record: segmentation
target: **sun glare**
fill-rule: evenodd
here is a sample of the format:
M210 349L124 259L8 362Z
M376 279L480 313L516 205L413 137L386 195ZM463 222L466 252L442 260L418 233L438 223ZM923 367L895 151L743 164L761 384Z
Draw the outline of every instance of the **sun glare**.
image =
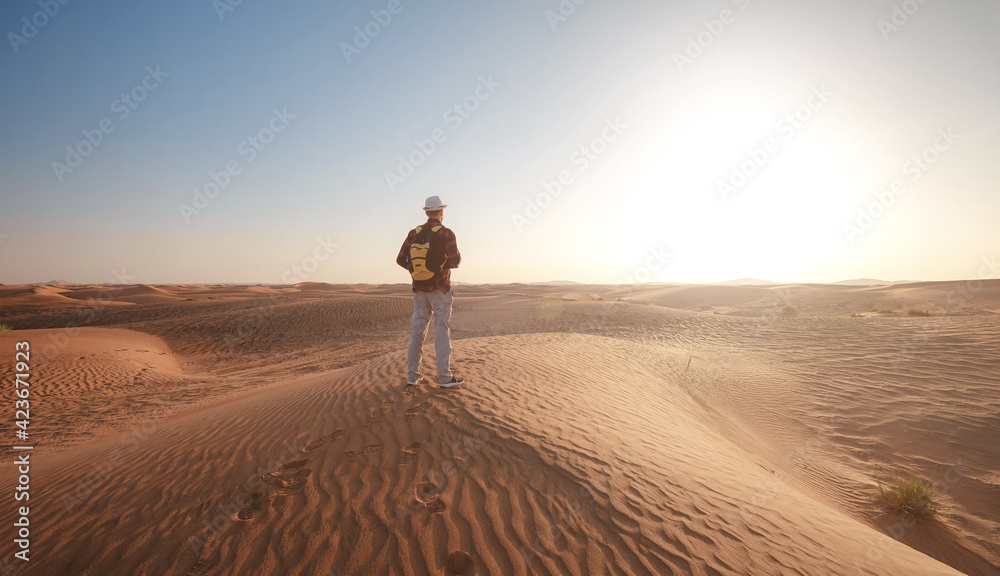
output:
M660 163L650 158L649 177L635 184L622 215L622 228L631 230L629 245L620 247L627 252L642 252L653 238L675 247L674 261L661 277L693 282L750 276L756 277L783 276L791 263L804 272L822 269L820 263L844 247L841 224L848 213L848 192L857 178L843 165L837 151L838 135L832 123L801 124L795 131L776 129L772 114L761 107L755 112L745 105L741 110L711 111L671 129L665 128L657 152Z

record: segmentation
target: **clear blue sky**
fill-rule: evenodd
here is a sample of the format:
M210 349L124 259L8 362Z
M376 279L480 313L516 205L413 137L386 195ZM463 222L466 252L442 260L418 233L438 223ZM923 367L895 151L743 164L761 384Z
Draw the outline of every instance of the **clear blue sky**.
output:
M982 259L1000 258L1000 198L994 166L1000 153L1000 6L993 0L956 2L737 0L660 2L631 0L460 2L425 0L287 3L247 0L225 12L226 1L6 3L0 9L0 54L0 282L108 282L116 270L141 283L280 282L298 265L312 268L296 278L332 282L406 282L409 277L392 262L406 231L421 222L424 197L438 194L450 205L444 222L455 230L465 261L454 277L465 282L572 280L609 283L633 280L700 282L746 277L819 282L864 276L891 279L954 279L981 276ZM228 184L196 214L195 190L215 192L210 173ZM401 154L423 162L398 179ZM556 197L545 190L561 176L568 182ZM377 36L355 39L366 27ZM311 254L326 258L311 267Z

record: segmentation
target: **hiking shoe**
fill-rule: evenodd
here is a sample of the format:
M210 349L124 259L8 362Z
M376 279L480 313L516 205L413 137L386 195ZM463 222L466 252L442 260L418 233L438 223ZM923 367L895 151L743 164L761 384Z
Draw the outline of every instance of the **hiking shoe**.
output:
M417 386L426 382L425 378L420 377L417 381L408 381L406 385L409 386Z
M450 381L441 383L438 385L442 388L447 388L456 387L464 384L464 379L459 378L455 375L453 375Z

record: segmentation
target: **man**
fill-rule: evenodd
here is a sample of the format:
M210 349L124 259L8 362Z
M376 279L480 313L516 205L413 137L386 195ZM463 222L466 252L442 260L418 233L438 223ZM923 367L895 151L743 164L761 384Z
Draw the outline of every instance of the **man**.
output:
M412 288L414 299L411 336L407 354L408 372L407 385L415 386L426 381L419 374L423 342L430 316L433 312L435 327L435 352L439 385L444 389L462 385L464 381L450 371L451 348L450 335L450 320L453 297L450 280L450 269L459 267L461 258L454 233L441 224L445 205L437 195L426 199L424 210L428 219L426 223L410 231L397 256L397 264L410 272L412 276L433 276L425 279L412 278ZM418 250L411 254L411 246L418 232L421 236L419 246L425 238L430 241L426 254ZM413 274L415 267L424 274Z

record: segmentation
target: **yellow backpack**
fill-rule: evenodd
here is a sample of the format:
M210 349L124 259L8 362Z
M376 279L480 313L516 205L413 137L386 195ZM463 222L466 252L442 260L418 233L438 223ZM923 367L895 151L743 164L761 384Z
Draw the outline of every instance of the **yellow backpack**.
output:
M415 234L410 244L408 261L410 274L414 280L423 281L432 279L440 270L442 262L436 260L443 260L437 253L440 249L436 247L433 262L431 256L432 246L432 240L443 226L439 225L428 229L418 225L415 229Z

